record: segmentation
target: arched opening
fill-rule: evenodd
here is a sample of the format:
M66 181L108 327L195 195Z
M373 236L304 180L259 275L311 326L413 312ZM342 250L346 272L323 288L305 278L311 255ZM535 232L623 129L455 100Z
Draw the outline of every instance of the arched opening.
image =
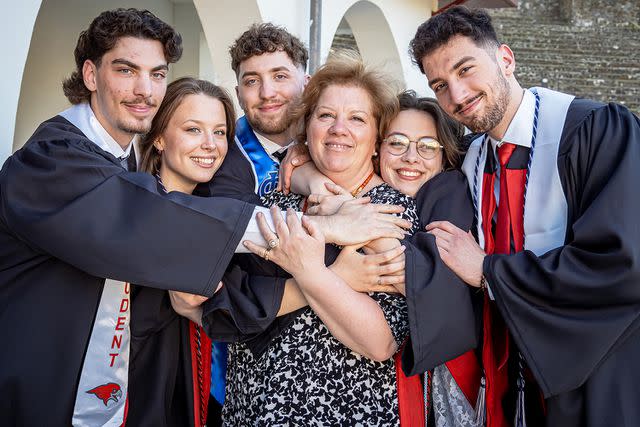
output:
M345 47L349 45L357 48L365 62L381 67L392 76L397 76L402 79L400 83L405 84L403 71L397 45L387 19L381 9L370 1L363 0L354 4L346 11L333 40L333 44L342 43ZM352 37L348 36L350 30Z
M199 18L192 0L142 0L95 2L87 2L83 0L43 0L37 15L21 82L13 140L13 150L20 148L26 141L40 123L67 108L69 104L62 92L61 82L75 69L73 53L79 33L88 27L89 23L103 11L123 7L131 7L150 10L161 19L175 27L182 34L184 49L182 59L170 68L170 78L186 75L199 76L211 69L211 59L210 54L202 55L202 44L206 44Z

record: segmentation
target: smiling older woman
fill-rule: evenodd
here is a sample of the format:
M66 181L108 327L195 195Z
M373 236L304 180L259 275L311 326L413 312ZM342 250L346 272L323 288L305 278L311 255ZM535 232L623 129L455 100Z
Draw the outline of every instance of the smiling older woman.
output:
M267 241L280 239L276 246L266 250L255 245L248 245L256 254L265 255L292 274L309 306L298 311L295 319L274 338L262 354L255 355L243 344L230 345L227 398L223 412L225 423L232 425L341 425L346 424L399 425L395 362L392 357L408 334L405 299L401 295L386 293L367 294L356 291L324 264L324 239L308 221L303 222L312 235L306 234L295 217L290 215L288 220L291 230L281 221L276 224L277 236L266 230ZM299 115L306 125L301 139L307 139L311 156L318 169L357 197L377 203L391 203L405 207L404 217L417 226L414 200L388 186L374 171L373 160L377 141L397 112L398 101L386 75L368 69L358 59L343 57L329 62L312 77L305 90ZM267 202L282 207L298 208L304 204L304 196L271 193ZM398 239L383 239L371 244L379 250L400 247ZM294 233L302 239L288 239Z
M387 263L379 263L378 255L361 255L352 247L343 247L337 263L344 265L350 276L344 276L348 284L358 291L378 291L381 284L394 284L407 298L408 315L411 334L402 354L403 369L410 374L426 373L424 384L432 384L430 396L425 389L424 395L432 399L431 413L427 414L435 425L475 426L474 408L480 387L479 366L473 351L460 354L475 345L477 331L473 325L473 312L469 292L465 292L463 282L442 263L432 236L424 232L417 232L407 243L406 259L407 271L418 272L419 280L405 279L405 274L386 275ZM433 98L418 98L413 90L399 94L400 111L391 121L379 146L378 164L381 178L394 188L416 199L421 229L433 220L448 220L464 229L469 229L473 218L472 207L465 178L459 170L460 159L458 145L463 133L463 127L446 116ZM312 194L309 199L313 205L308 212L328 214L353 196L319 173L316 166L309 163L293 175L292 188L304 192L327 185L335 194ZM413 415L423 412L424 406L414 402L408 407ZM410 394L422 394L418 386L412 383L407 389Z

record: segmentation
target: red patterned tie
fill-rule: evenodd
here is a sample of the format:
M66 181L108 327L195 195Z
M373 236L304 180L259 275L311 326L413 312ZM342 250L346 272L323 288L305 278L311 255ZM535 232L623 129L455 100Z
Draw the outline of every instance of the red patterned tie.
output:
M496 206L494 187L495 175L485 173L483 187L482 218L486 253L506 254L522 251L524 239L523 224L524 192L526 177L526 169L508 169L507 165L516 146L509 143L503 143L497 151L500 168L500 195L494 241L491 225ZM508 388L508 374L507 363L509 355L509 338L507 329L494 303L486 294L483 312L483 361L486 379L486 422L488 427L505 427L509 425L505 416L502 403Z

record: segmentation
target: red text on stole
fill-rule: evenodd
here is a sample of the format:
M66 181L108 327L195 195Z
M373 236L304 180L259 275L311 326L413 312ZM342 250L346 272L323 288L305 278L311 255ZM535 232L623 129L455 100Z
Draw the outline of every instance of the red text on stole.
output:
M129 306L130 284L126 281L124 291L125 296L121 299L119 310L119 315L116 320L115 331L112 340L111 349L115 351L109 354L111 358L110 367L113 367L115 360L120 354L119 352L122 344L122 333L119 331L124 331L129 313Z

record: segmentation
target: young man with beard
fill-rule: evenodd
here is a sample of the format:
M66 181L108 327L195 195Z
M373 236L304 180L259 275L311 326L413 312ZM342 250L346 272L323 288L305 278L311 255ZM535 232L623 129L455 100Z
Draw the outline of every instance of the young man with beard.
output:
M640 121L624 107L614 104L604 104L541 88L523 90L515 78L515 58L508 46L499 43L487 13L456 7L421 24L410 46L415 61L424 73L441 106L454 118L481 135L473 140L463 164L475 205L479 246L470 233L445 222L434 222L426 228L433 233L443 261L468 284L485 290L483 360L486 379L486 413L488 426L522 425L526 415L530 425L542 425L543 421L535 421L535 403L544 403L540 415L548 426L587 426L640 425L640 370L636 363L640 356L640 228L637 224L640 201L630 196L638 182L637 162L640 157ZM535 381L541 390L545 401L529 386ZM522 388L528 389L526 411L524 407Z
M239 103L245 114L238 119L236 126L235 144L230 145L224 162L209 185L199 189L198 193L217 196L248 197L253 194L264 196L277 188L278 184L280 163L294 141L295 131L292 126L291 108L300 97L309 78L305 71L308 58L307 50L301 41L283 28L267 23L253 25L233 42L229 50L232 68L236 74L237 80L236 92ZM226 345L214 342L212 360L212 382L209 425L220 425L219 413L224 400L226 361ZM243 255L240 261L248 261Z
M214 195L225 195L250 192L263 196L277 188L280 163L286 153L287 149L295 140L296 129L292 124L291 109L302 93L309 77L305 72L308 56L307 50L301 41L281 27L268 23L253 25L238 38L229 49L231 64L237 78L236 91L240 105L246 114L237 121L236 134L236 145L230 147L225 161L210 185L210 192Z
M41 124L29 141L6 161L0 173L0 322L4 325L0 337L4 347L0 355L0 414L5 425L122 425L127 415L129 372L129 319L136 292L128 283L212 296L249 223L259 233L251 215L257 209L254 205L231 199L194 197L178 194L163 195L152 175L135 173L135 135L147 131L165 93L168 64L177 61L182 54L181 38L175 31L148 11L118 9L100 14L80 36L75 50L76 70L62 85L72 107ZM358 219L344 218L341 232L326 223L320 227L351 238L354 225L371 218L370 214ZM282 293L283 285L266 287L265 292Z

